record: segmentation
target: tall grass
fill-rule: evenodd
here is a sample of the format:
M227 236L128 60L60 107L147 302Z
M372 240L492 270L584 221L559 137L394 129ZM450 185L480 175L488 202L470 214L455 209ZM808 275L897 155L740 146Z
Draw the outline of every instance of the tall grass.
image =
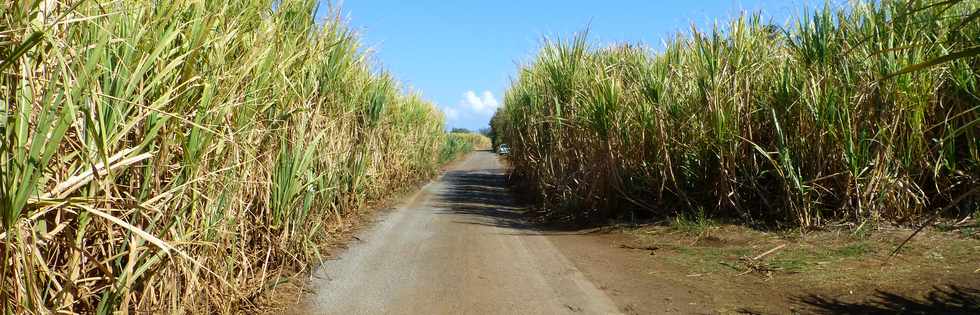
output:
M355 35L337 18L315 23L315 0L179 1L46 0L42 1L0 1L0 212L3 228L0 234L0 309L4 314L61 312L224 313L254 307L257 296L294 272L308 270L321 254L318 249L344 220L368 201L435 173L446 141L442 114L417 96L407 93L386 73L373 70Z
M442 147L442 151L440 155L440 161L443 163L458 159L461 156L473 150L486 150L490 148L490 139L483 135L476 133L471 133L451 132L447 136L445 145Z
M835 220L903 222L959 201L953 208L977 206L977 196L962 197L980 183L980 131L979 58L975 55L944 58L956 52L969 51L980 45L980 23L974 23L980 5L974 1L860 1L845 8L809 10L791 24L781 27L767 23L760 15L746 15L708 29L693 28L669 41L659 53L629 43L595 50L581 35L572 40L547 41L535 61L521 68L492 124L495 132L511 145L515 170L545 206L564 216L579 218L622 215L629 211L665 216L706 208L710 215L732 217L758 224L811 227ZM930 60L946 60L930 68L914 67ZM890 76L910 67L916 71Z

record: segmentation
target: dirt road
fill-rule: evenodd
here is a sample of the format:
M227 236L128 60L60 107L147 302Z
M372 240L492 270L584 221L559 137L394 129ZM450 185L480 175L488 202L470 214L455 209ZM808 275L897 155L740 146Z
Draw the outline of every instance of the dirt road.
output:
M317 274L316 295L310 303L310 314L373 314L388 313L411 314L612 314L620 312L609 296L589 280L541 233L527 227L520 221L520 211L504 186L504 170L494 153L476 151L437 180L431 183L361 236L357 242L337 259L327 262Z
M849 260L823 257L819 260L849 266L872 275L879 271L887 276L848 277L846 281L823 279L830 275L821 268L833 268L833 263L815 264L813 273L781 273L773 275L746 275L740 270L730 270L718 262L737 263L740 251L755 254L789 241L729 228L713 237L687 236L665 227L651 227L636 233L594 233L548 229L523 222L523 211L506 188L503 167L493 152L475 152L384 216L371 228L362 232L338 258L326 262L314 276L314 293L295 313L318 314L777 314L897 313L903 309L915 314L975 314L980 298L979 282L973 262L913 270L912 275L902 275L899 271L914 267L916 254L909 252L904 262L885 267L879 263L861 267L864 261L878 257L871 254ZM944 263L953 263L955 252L946 252ZM957 247L968 258L971 244ZM793 251L787 249L781 259L793 259ZM806 242L793 245L804 249Z

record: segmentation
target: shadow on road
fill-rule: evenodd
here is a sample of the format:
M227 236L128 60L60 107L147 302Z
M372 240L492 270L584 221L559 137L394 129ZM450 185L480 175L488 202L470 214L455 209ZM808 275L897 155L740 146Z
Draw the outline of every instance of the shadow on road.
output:
M810 308L819 313L834 314L980 314L980 290L952 285L947 286L934 286L932 290L921 299L909 297L884 291L878 290L871 299L861 302L848 302L837 299L814 295L806 296L799 298L799 303Z
M540 235L584 234L578 229L556 227L533 223L529 222L528 208L520 204L507 187L505 170L499 169L486 169L477 171L450 171L444 175L443 180L448 187L438 196L438 206L442 208L441 213L461 215L462 219L456 223L501 227L525 231L529 233L513 233L520 235Z

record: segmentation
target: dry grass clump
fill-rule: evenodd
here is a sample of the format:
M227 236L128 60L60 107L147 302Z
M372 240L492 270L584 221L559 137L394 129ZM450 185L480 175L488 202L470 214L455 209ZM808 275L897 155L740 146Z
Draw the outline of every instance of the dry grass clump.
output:
M318 246L331 236L332 222L359 210L365 202L436 173L446 141L442 113L415 95L407 94L389 74L373 70L355 35L338 18L315 24L316 0L183 1L73 0L0 1L0 209L0 308L5 313L108 313L116 311L146 313L227 313L253 307L254 298L296 270L307 270L320 256Z
M478 133L453 133L449 136L457 136L461 138L466 142L471 143L474 150L489 150L491 146L491 140L486 136L482 134Z
M476 150L485 150L490 148L490 139L482 134L465 132L451 132L447 135L445 144L442 148L442 152L439 160L443 163L454 160L471 151Z
M707 30L693 28L688 35L679 35L657 53L629 44L600 49L590 48L583 35L571 41L548 41L532 63L523 67L506 96L505 105L493 120L494 131L512 146L515 172L550 210L576 217L620 215L630 210L659 215L704 211L713 216L728 216L755 223L816 227L831 219L900 221L915 219L958 200L963 211L976 210L978 197L959 198L980 183L980 112L978 95L980 28L980 3L973 1L861 1L844 8L809 11L786 28L769 24L757 15L746 15Z

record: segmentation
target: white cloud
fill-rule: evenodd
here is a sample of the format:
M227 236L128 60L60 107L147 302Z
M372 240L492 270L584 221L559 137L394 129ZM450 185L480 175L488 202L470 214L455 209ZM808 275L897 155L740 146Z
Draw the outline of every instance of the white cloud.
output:
M489 91L483 91L482 96L478 96L476 92L471 90L464 93L464 99L461 104L462 106L471 110L475 113L485 115L492 115L499 106L499 103L493 94Z
M478 128L480 126L485 126L495 112L500 107L500 103L492 92L486 91L479 93L474 90L464 92L460 101L455 106L446 106L442 107L442 111L446 117L448 125L452 127Z
M443 108L443 112L444 112L446 118L450 120L454 120L459 118L459 114L460 114L458 110L448 106Z

